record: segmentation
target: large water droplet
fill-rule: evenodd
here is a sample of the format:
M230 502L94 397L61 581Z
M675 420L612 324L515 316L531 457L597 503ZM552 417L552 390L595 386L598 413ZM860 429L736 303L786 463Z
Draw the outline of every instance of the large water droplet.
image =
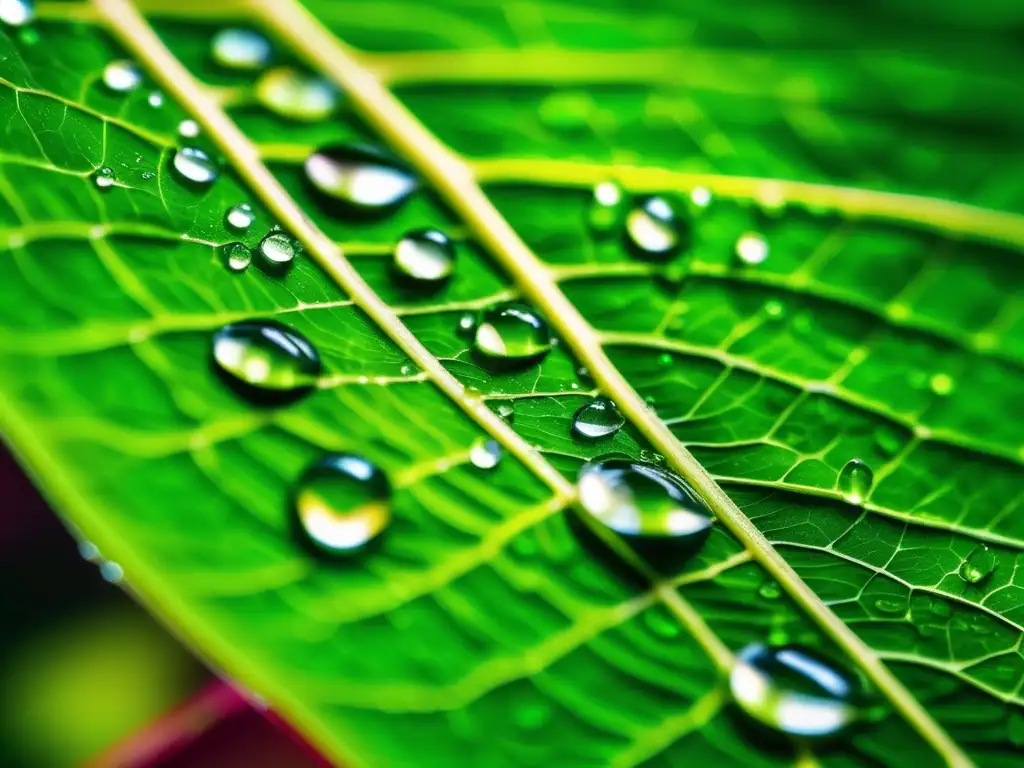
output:
M211 42L211 56L214 62L225 68L244 71L256 70L265 66L270 59L271 47L267 39L253 30L238 28L226 28L217 32Z
M372 147L361 145L333 145L318 150L308 157L304 164L306 178L327 202L340 208L343 213L354 214L384 213L403 203L418 185L415 177L390 156Z
M684 222L666 199L656 196L647 198L630 210L626 218L626 231L629 243L641 255L650 257L663 258L671 255L682 247L685 233Z
M626 421L614 402L604 397L598 397L576 410L572 420L572 430L574 435L584 440L593 441L612 436L618 432Z
M251 250L245 245L239 242L233 242L221 246L220 252L228 269L234 272L241 272L247 269L251 262L252 254Z
M93 177L93 181L96 187L102 190L110 189L116 182L116 177L112 168L108 167L102 167L94 172Z
M583 510L603 525L622 535L646 539L667 539L691 542L696 546L709 534L712 523L712 514L704 502L683 478L665 469L649 464L620 459L610 459L586 464L580 471L578 479L579 500Z
M856 721L859 715L861 692L854 677L812 650L797 645L775 646L753 643L740 651L730 675L730 690L735 701L744 712L757 721L778 731L795 736L818 737L833 735Z
M351 454L332 454L321 459L306 469L293 490L293 509L299 529L309 545L319 552L331 555L346 555L360 551L385 531L391 519L391 488L388 479L378 467L363 457Z
M984 544L979 544L960 565L959 574L964 581L970 584L978 584L990 576L999 562L996 553Z
M237 232L246 232L255 220L255 214L251 206L247 203L242 202L232 206L225 212L225 225L230 229Z
M552 338L546 322L532 309L522 304L506 304L484 310L480 315L473 339L474 350L493 367L500 368L525 364L539 360L549 352L552 346Z
M214 362L218 370L235 389L253 402L270 404L290 401L311 391L321 370L320 357L311 343L299 332L273 320L254 320L225 325L214 333L212 348Z
M219 177L219 171L216 164L205 151L194 147L185 147L175 151L172 161L172 167L178 176L186 182L199 186L205 186L213 183Z
M614 228L619 222L622 216L623 194L621 187L613 181L605 181L596 185L593 192L593 198L589 213L589 221L592 228L599 232L606 232Z
M279 67L267 71L260 77L255 86L255 95L258 101L277 115L293 120L305 122L318 122L330 116L338 106L339 96L337 89L328 81L321 77L302 72L290 67Z
M428 229L422 229L407 233L396 245L393 257L396 269L404 277L418 284L440 283L450 277L454 269L456 253L454 245L448 237L440 231Z
M142 83L142 72L134 62L127 60L115 60L108 63L103 70L102 79L105 86L115 93L127 93L132 91Z
M872 469L863 461L855 458L847 462L841 470L837 479L837 488L850 503L861 504L867 497L872 487L874 478Z
M502 453L501 447L496 440L481 438L471 446L469 457L470 463L474 466L481 469L492 469L499 464Z
M34 20L35 14L35 5L33 0L0 0L0 22L12 26L22 26L29 23Z
M281 274L289 269L294 261L299 249L297 242L288 234L282 231L271 231L261 241L257 247L256 252L259 258L260 267L274 274Z
M747 265L758 265L764 262L767 258L769 254L769 247L767 242L762 235L752 232L748 232L739 237L736 243L735 249L736 255L741 262Z

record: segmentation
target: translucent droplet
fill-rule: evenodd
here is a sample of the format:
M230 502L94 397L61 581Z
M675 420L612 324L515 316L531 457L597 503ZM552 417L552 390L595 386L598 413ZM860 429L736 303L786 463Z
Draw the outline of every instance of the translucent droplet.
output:
M782 318L786 312L786 306L782 301L775 299L770 299L764 303L764 312L769 318L776 319Z
M180 122L178 126L178 132L181 137L188 138L194 138L198 136L200 132L200 126L195 120L189 119L185 119Z
M501 458L502 452L501 446L494 440L485 439L481 438L471 446L469 457L470 463L474 466L481 469L491 469L497 466Z
M613 181L604 181L595 186L589 214L589 221L592 228L600 232L606 232L614 228L619 222L622 216L623 194L621 187Z
M625 419L613 401L604 397L598 397L579 408L573 416L571 430L576 437L589 441L594 441L612 436L624 425Z
M662 258L672 255L682 247L684 239L684 223L666 199L656 196L647 198L628 212L626 219L626 230L629 242L638 253L644 256Z
M589 369L585 366L581 365L576 370L577 376L582 384L588 387L594 387L596 383Z
M213 183L219 177L219 171L216 164L205 151L194 147L185 147L175 151L172 161L172 167L178 176L185 181L200 186L205 186Z
M20 27L33 21L35 17L35 3L31 0L0 0L0 22L10 26Z
M758 590L758 593L760 597L771 600L778 599L781 595L781 587L775 580L768 580L761 585Z
M428 229L422 229L410 232L403 236L396 246L393 255L394 265L400 275L418 284L441 283L453 274L456 254L455 246L447 236L440 231Z
M282 231L271 231L261 241L257 247L256 251L259 258L261 267L275 274L279 274L288 270L297 256L299 249L295 240L288 234Z
M846 463L839 473L837 481L837 488L849 502L856 504L862 503L870 492L874 481L873 471L866 463L859 459L852 459Z
M238 242L233 242L221 246L220 251L228 269L234 272L241 272L246 270L250 266L252 255L251 249L242 243Z
M320 149L308 157L304 166L306 178L316 191L343 213L352 214L367 214L387 212L404 202L418 185L415 177L391 157L372 147L361 145L334 145Z
M501 368L534 362L544 357L552 348L552 338L546 322L530 308L521 304L505 304L485 310L480 315L473 339L474 350L493 367Z
M127 60L115 60L108 63L103 70L102 79L105 86L115 93L127 93L136 89L142 83L142 72L134 62Z
M875 600L874 604L876 609L883 613L891 615L902 615L906 613L907 608L904 602L888 599L880 598Z
M110 189L116 182L116 177L112 168L108 167L102 167L94 172L93 176L93 180L96 187L102 190Z
M257 100L275 114L288 119L304 122L316 122L326 119L336 110L339 102L338 90L328 81L321 77L306 73L290 67L279 67L267 71L257 81L254 92Z
M955 383L953 379L949 374L943 373L936 373L931 377L929 382L931 390L937 395L942 396L946 396L952 393L955 387Z
M238 28L225 28L215 34L211 42L211 56L214 62L223 67L234 70L249 71L260 69L268 63L271 53L271 46L267 39L253 30Z
M964 581L970 584L977 584L989 577L994 570L998 563L998 555L985 544L979 544L960 565L959 574Z
M699 209L704 209L711 205L713 195L708 187L699 186L692 189L690 195L690 200L693 206Z
M99 567L99 571L102 578L106 581L113 584L120 584L124 579L124 573L123 569L118 563L111 561L103 561Z
M460 317L457 326L457 333L464 338L472 338L475 331L477 318L475 314L471 312L467 312Z
M511 403L505 402L501 402L492 407L494 411L505 423L510 424L514 423L515 411L514 407Z
M862 694L855 677L810 649L795 645L772 646L755 642L741 650L730 674L729 684L733 699L745 713L762 724L786 734L807 737L824 737L837 733L858 720Z
M685 480L669 470L649 464L620 459L610 459L586 464L580 471L578 479L579 502L584 511L603 525L622 535L647 539L670 539L699 545L709 535L713 517L707 506Z
M295 486L292 495L293 510L300 530L307 543L319 552L331 555L348 555L360 551L385 531L391 520L391 486L386 476L376 465L361 456L350 454L331 454L319 460L306 469Z
M256 403L278 403L293 400L311 391L321 370L320 357L311 343L299 332L274 320L253 320L223 326L214 333L212 341L213 360L217 369L238 392Z
M767 258L769 254L769 249L768 244L762 235L752 232L748 232L738 238L735 248L736 255L741 262L748 265L757 265L763 263Z
M153 91L147 96L147 101L150 106L156 108L162 107L164 103L164 95L158 91Z
M234 205L225 212L225 225L230 229L236 232L246 232L255 221L255 214L250 204L244 202Z

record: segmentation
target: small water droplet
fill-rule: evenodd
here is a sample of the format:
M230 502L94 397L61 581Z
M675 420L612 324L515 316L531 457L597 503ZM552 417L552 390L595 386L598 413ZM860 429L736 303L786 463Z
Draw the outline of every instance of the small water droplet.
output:
M955 387L955 383L952 377L945 373L937 373L931 376L929 384L932 391L937 395L942 396L946 396L952 393Z
M94 172L93 179L95 186L101 190L105 190L113 187L116 182L116 177L112 168L108 167L102 167Z
M251 249L242 243L238 242L231 242L220 247L220 252L228 269L234 272L241 272L246 270L250 266L252 255Z
M328 202L340 207L340 212L346 214L370 214L390 211L405 201L418 185L415 177L394 159L378 149L363 145L332 145L318 150L308 157L304 165L306 179Z
M775 299L770 299L764 303L764 312L769 318L776 319L782 318L786 312L786 306L782 301Z
M223 67L234 70L249 71L260 69L268 63L271 55L271 46L267 39L253 30L238 28L226 28L217 32L211 40L211 57L215 63Z
M576 370L577 377L584 386L592 388L596 383L589 369L585 366L581 365Z
M225 212L225 225L233 231L242 233L246 232L255 221L255 214L250 204L243 202L232 206Z
M330 555L347 555L360 551L385 531L391 520L391 486L386 476L375 464L360 456L352 454L331 454L317 461L307 468L295 485L292 495L292 506L299 528L308 544L318 552Z
M151 180L155 177L155 173L151 171L143 171L140 177L144 180Z
M492 367L501 368L535 362L542 358L550 351L552 344L551 334L545 321L535 311L524 305L515 303L493 307L483 311L476 326L473 341L474 350Z
M124 573L123 569L118 563L111 561L105 561L99 565L99 571L102 578L106 581L113 584L120 584L124 579Z
M781 589L779 584L773 580L768 580L761 585L758 590L758 593L762 598L772 600L779 598L781 595Z
M101 553L98 547L91 541L81 541L78 545L78 550L81 557L85 560L91 562L96 562L102 559Z
M464 338L471 338L474 334L476 326L476 313L468 312L460 316L457 326L457 331L458 335Z
M163 106L164 102L164 95L159 91L151 91L147 98L147 102L151 107L158 108Z
M875 599L874 605L876 609L883 613L891 615L902 615L906 613L907 608L904 602L883 598Z
M671 366L673 362L673 358L672 354L666 352L659 355L657 359L658 364L662 367L667 367Z
M572 431L575 436L587 441L594 441L612 436L624 425L625 419L613 401L604 397L598 397L576 410L572 420Z
M846 463L839 473L837 480L837 488L849 502L856 504L862 503L870 492L874 481L873 471L866 463L859 459L852 459Z
M613 181L604 181L594 187L593 196L588 217L591 227L598 232L606 232L614 228L619 222L622 216L623 200L623 193L621 187Z
M652 465L621 459L610 459L586 464L581 468L578 478L579 502L584 511L603 525L622 535L647 539L667 539L691 542L697 547L709 535L713 517L707 506L685 480L669 470Z
M492 469L497 466L501 458L502 452L501 446L495 440L481 438L472 445L470 450L469 457L470 463L474 466L481 469Z
M741 262L747 265L758 265L763 263L767 258L769 254L769 247L767 242L761 234L752 232L748 232L739 237L736 243L735 250L736 255Z
M707 187L699 186L692 189L690 195L690 200L693 206L699 209L705 209L710 206L714 196Z
M185 119L180 122L178 126L178 132L181 137L188 138L196 138L200 133L200 126L195 120L189 119Z
M115 60L108 63L105 67L102 74L103 83L108 89L116 93L127 93L136 89L142 83L142 72L134 62L127 60Z
M453 274L456 254L455 246L445 234L437 230L421 229L410 232L403 236L396 246L393 254L394 266L400 275L418 284L436 284L444 281Z
M762 724L786 734L808 737L823 737L835 734L852 724L859 718L861 691L854 676L811 649L795 645L771 646L754 642L740 651L730 674L729 685L734 700L745 713Z
M505 423L510 424L514 423L515 413L514 407L511 403L501 402L492 407L494 411Z
M256 403L274 404L293 400L309 392L314 385L322 367L319 355L311 343L299 332L274 320L254 320L225 325L214 333L212 341L213 361L218 370L239 393Z
M33 21L35 17L35 3L31 0L0 0L0 22L10 26L20 27Z
M989 577L999 562L996 553L985 544L981 544L976 547L962 563L959 570L960 577L969 584L977 584Z
M213 183L219 177L219 171L216 164L205 151L194 147L185 147L175 151L172 160L172 167L178 176L185 181L200 186L205 186Z
M626 217L626 231L629 243L642 256L662 258L672 255L683 246L685 229L683 221L665 198L656 196L647 198L630 210Z
M280 274L288 270L296 258L298 251L297 243L290 235L282 231L271 231L261 240L256 250L262 268L274 274Z
M304 122L318 122L327 118L336 110L339 102L339 94L336 88L328 81L321 77L306 73L290 67L277 67L266 72L260 77L255 86L254 92L258 101L275 114L288 119Z

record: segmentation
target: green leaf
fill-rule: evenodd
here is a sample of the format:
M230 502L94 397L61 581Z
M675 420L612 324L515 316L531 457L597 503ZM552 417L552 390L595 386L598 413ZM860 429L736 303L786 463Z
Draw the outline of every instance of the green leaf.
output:
M56 507L123 570L130 589L216 665L267 699L330 757L349 765L681 765L1013 764L1024 733L1017 578L1024 455L1019 432L1024 365L1024 198L1017 171L1024 88L1012 72L1016 7L822 9L787 0L737 11L709 3L682 12L671 3L539 4L320 2L209 0L203 4L99 2L41 4L35 25L0 35L0 108L6 133L0 164L0 426ZM849 736L824 745L764 739L728 703L726 674L740 648L763 640L820 646L871 681L881 706ZM706 546L687 562L655 566L615 539L598 546L573 526L574 476L584 461L611 453L667 463L698 487L719 519ZM310 557L289 527L289 490L311 461L339 449L366 455L393 479L393 523L377 550L341 564ZM304 333L321 353L325 372L314 395L284 407L254 408L222 384L209 365L210 334L225 322L271 317ZM394 214L370 219L339 217L319 204L302 177L302 162L316 146L356 140L386 144L421 175L425 186ZM260 28L274 45L273 63L332 79L344 92L336 115L313 123L289 121L261 103L250 73L228 72L210 59L210 38L227 24ZM596 234L589 222L593 186L611 179L635 195L662 193L684 211L694 187L711 191L711 206L692 215L691 245L666 263L631 256L619 228ZM540 365L495 374L469 352L457 324L464 312L516 296L545 313L560 342ZM411 290L392 277L390 251L405 232L440 227L460 241L456 275L436 293ZM276 223L307 246L287 276L229 272L217 247L238 238L252 247ZM615 399L630 422L608 442L587 445L571 438L571 415L599 391ZM222 159L221 177L205 190L182 184L169 166L175 147L191 143ZM101 83L106 63L131 58L146 72L140 89L115 95ZM844 492L839 472L853 458L869 465L875 481L860 499ZM759 233L770 251L763 264L741 265L734 252L744 233ZM224 211L243 200L253 205L257 223L242 237L225 229ZM505 454L492 471L468 462L473 444L496 438ZM202 126L195 140L176 135L186 117ZM116 184L98 188L92 174L110 167ZM514 405L511 425L491 410Z

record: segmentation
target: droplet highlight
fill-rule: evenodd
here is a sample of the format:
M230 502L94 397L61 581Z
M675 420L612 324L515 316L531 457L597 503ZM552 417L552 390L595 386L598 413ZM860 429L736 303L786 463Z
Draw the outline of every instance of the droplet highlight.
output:
M151 107L158 108L162 107L164 103L164 95L158 91L152 91L147 98L147 102Z
M259 404L279 403L294 400L311 391L322 368L320 357L313 345L298 331L273 320L253 320L225 325L215 332L212 339L212 355L215 367L234 389L252 402Z
M251 249L242 243L238 242L233 242L221 246L220 251L225 264L230 271L235 272L243 272L249 267L252 257Z
M764 237L757 233L749 232L740 236L736 242L735 251L738 260L745 265L754 266L765 262L769 254L769 246Z
M318 122L327 118L336 110L339 102L339 94L336 88L324 78L300 71L291 67L279 67L267 71L260 77L255 86L254 93L257 100L269 110L281 117L300 122Z
M262 35L250 29L236 28L226 28L217 32L211 40L211 57L215 63L225 68L240 71L251 71L261 69L270 61L271 47L269 41Z
M111 167L102 167L94 172L93 177L93 181L96 187L102 190L106 190L114 186L116 182L116 178L115 173Z
M665 258L677 252L683 246L685 230L684 222L669 202L664 198L656 196L644 199L636 206L630 210L626 217L626 231L628 242L636 252L643 256L655 258Z
M548 353L552 346L552 338L546 322L533 310L525 305L514 303L490 308L480 313L473 339L473 350L493 368L505 368L538 361Z
M418 185L415 177L395 160L380 150L364 145L333 145L318 150L308 157L304 166L306 178L322 199L347 214L370 214L390 211L406 200Z
M855 458L847 462L841 470L837 479L837 488L850 503L859 504L864 502L871 490L874 480L873 470L863 461Z
M172 167L177 176L184 181L197 186L207 186L213 183L219 176L219 170L216 164L205 151L194 147L185 147L175 151L172 160Z
M625 423L625 419L614 402L604 397L598 397L579 408L573 416L571 428L574 436L586 441L595 441L615 435Z
M0 0L0 22L6 25L17 27L25 25L33 21L35 17L35 3L31 0Z
M998 559L996 553L984 543L976 547L961 564L959 574L962 580L970 584L979 584L991 575L998 563Z
M226 227L235 232L243 233L247 231L255 221L255 214L250 204L242 202L232 206L225 212L225 223Z
M200 126L195 120L189 119L185 119L180 122L178 126L178 132L181 137L186 138L194 138L198 136L200 132Z
M469 460L472 465L480 469L493 469L499 464L502 453L502 448L495 440L482 438L474 443L471 447L469 455Z
M128 93L136 89L142 83L142 72L134 62L127 60L115 60L108 63L105 67L102 74L102 80L105 86L111 91L119 94Z
M408 233L400 239L395 248L393 256L394 265L399 275L411 282L422 285L442 283L453 274L456 255L455 246L445 234L437 230L429 229L422 229Z

